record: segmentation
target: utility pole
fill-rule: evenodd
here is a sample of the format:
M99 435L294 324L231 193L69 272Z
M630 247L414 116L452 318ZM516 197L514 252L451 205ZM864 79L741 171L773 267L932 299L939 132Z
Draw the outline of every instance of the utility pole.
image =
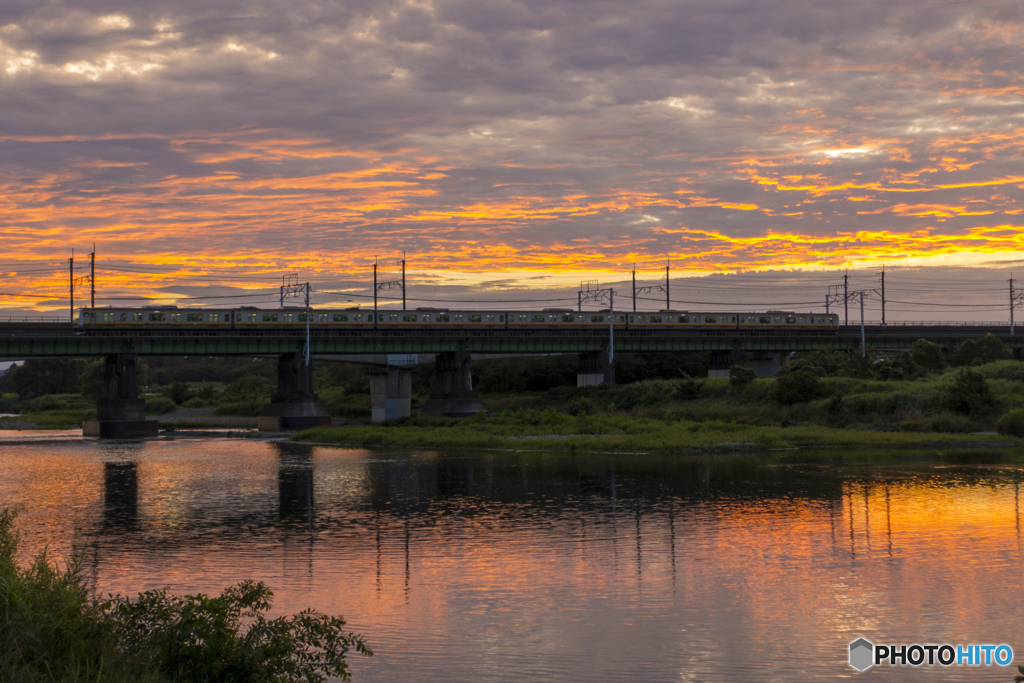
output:
M666 299L666 310L671 310L670 300L669 283L670 265L670 261L668 258L667 260L665 269L666 273L665 287Z
M90 276L91 298L91 307L95 308L95 261L96 251L94 242L93 251L90 255Z
M633 312L636 313L636 274L635 261L634 264L632 274L632 294Z
M884 264L881 273L876 273L881 279L881 324L884 328L886 324L885 315L885 304L886 300L885 295L885 279Z
M402 268L402 283L403 303L402 310L405 311L406 309L406 253L407 252L403 251L403 258L401 262Z
M862 357L866 355L866 339L864 313L864 301L867 291L856 291L850 295L855 301L859 301L861 314L861 341Z
M848 268L845 273L843 278L844 282L843 284L844 298L844 326L848 326Z
M378 292L377 275L378 266L377 259L375 256L375 261L373 265L374 287L374 310L373 317L374 329L378 328L377 327L378 316L377 313L378 304L377 297Z

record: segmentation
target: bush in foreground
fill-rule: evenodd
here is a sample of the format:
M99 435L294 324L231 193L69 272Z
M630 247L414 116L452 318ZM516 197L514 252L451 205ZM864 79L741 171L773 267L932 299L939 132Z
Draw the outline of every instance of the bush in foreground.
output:
M344 632L345 620L308 610L293 616L269 620L264 617L273 594L261 583L244 582L213 598L203 595L172 596L166 590L145 592L134 600L119 596L98 599L83 575L80 559L73 560L61 571L43 551L25 568L17 566L18 536L13 529L16 512L9 508L0 510L0 681L15 683L90 681L133 681L259 683L323 682L330 676L351 680L346 655L351 650L367 655L373 654L360 636Z
M1024 408L1017 408L1004 413L998 420L996 424L997 431L1001 434L1024 437Z

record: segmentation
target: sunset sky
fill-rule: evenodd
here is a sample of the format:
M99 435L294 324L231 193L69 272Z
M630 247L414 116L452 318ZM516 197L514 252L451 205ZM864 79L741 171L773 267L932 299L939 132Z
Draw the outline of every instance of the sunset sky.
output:
M0 269L5 275L1 308L46 310L67 304L67 263L72 247L81 266L96 243L105 295L189 297L274 286L287 271L321 283L320 289L365 295L375 255L395 274L394 261L407 251L411 283L425 292L492 292L524 287L567 292L586 279L625 283L634 264L650 280L669 257L678 276L799 269L811 278L774 293L772 303L821 301L841 268L852 268L869 288L882 264L920 282L923 295L958 279L1002 296L1009 270L1024 257L1021 145L1024 135L1024 14L1018 1L669 1L476 0L308 2L157 0L152 2L6 0L0 9ZM953 319L932 309L916 317Z

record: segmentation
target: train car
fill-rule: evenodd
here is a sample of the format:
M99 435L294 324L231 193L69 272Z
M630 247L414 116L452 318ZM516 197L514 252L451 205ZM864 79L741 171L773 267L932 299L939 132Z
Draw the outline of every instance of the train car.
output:
M182 309L172 306L137 308L83 308L78 310L77 325L83 330L138 328L152 330L203 328L214 330L264 330L305 328L307 322L312 329L389 329L413 327L472 327L514 329L546 328L557 329L604 327L611 325L629 329L717 329L800 328L833 329L838 327L838 315L784 311L750 312L701 312L665 310L654 312L573 311L569 309L546 309L539 311L452 310L419 308L413 311L346 309L311 309L308 314L304 308L259 309L250 307L231 309Z

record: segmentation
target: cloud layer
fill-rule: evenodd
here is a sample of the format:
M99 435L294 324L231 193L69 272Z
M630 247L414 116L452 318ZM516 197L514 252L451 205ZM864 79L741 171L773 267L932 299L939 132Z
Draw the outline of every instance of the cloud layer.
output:
M36 258L49 263L97 243L103 256L194 271L363 273L376 255L393 258L404 249L417 272L623 271L671 257L691 271L855 265L865 263L975 263L1024 251L1021 164L1024 14L1014 2L676 1L646 0L630 3L567 0L272 2L250 0L44 3L10 0L0 11L0 240L5 268ZM42 294L63 288L56 274L17 283Z

